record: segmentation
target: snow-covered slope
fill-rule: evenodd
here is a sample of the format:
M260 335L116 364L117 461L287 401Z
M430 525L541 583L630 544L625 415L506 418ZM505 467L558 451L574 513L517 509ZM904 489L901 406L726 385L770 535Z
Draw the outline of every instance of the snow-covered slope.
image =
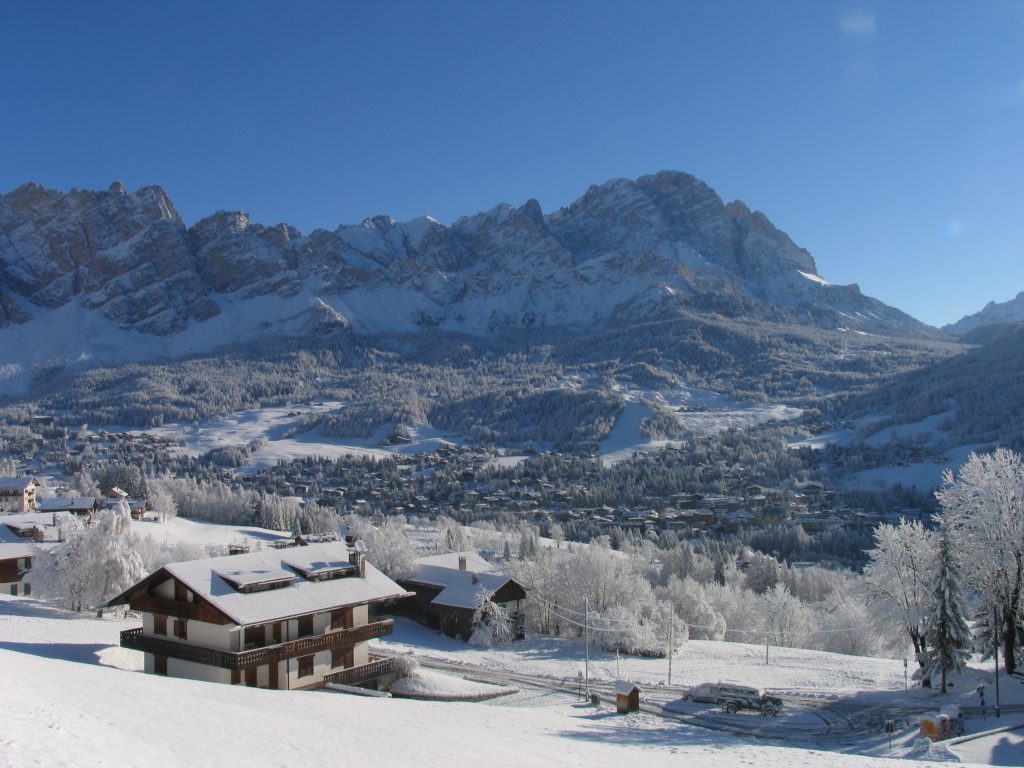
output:
M965 316L955 323L943 327L942 330L957 336L961 336L970 331L983 326L1001 323L1014 323L1024 321L1024 290L1014 298L1002 303L991 301L981 310L974 314Z
M896 765L893 760L763 744L648 715L615 716L606 705L600 710L577 703L573 696L548 695L507 705L501 700L489 705L361 698L321 692L272 691L155 676L139 673L141 653L118 649L118 632L139 622L73 617L29 600L0 596L0 677L15 706L9 707L0 744L0 768L111 766L115 767L244 764L254 766L358 764L431 768L485 763L536 768L588 765L694 766L752 765L761 768L882 768ZM754 726L764 718L749 717Z
M856 286L835 286L818 275L813 258L762 215L737 202L726 204L706 184L684 173L666 171L632 181L621 179L594 186L570 206L545 216L533 199L517 209L506 204L445 226L426 216L402 224L382 215L358 224L303 235L285 223L270 228L252 223L244 212L217 212L188 229L161 188L150 186L129 194L120 182L101 192L58 192L29 184L0 197L0 366L20 366L23 374L38 366L79 361L111 362L205 352L229 342L352 331L374 334L438 329L479 335L535 327L594 328L610 322L648 321L680 307L741 317L906 336L925 334L929 329L900 312L860 293Z

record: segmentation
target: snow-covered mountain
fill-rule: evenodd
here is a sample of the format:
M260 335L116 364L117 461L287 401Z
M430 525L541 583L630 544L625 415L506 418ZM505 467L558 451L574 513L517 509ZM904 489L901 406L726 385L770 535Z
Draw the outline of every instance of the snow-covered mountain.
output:
M955 323L943 327L943 331L957 336L961 336L979 327L1001 323L1024 322L1024 290L1014 298L1002 303L991 301L979 312L965 316Z
M904 336L927 334L931 329L849 286L834 285L818 275L813 258L762 215L737 202L726 204L702 181L681 172L666 171L632 181L620 179L592 187L575 203L545 216L534 199L517 208L505 204L445 226L426 216L402 224L382 215L360 223L303 235L285 223L270 227L252 223L243 212L218 212L187 228L163 189L148 186L129 194L120 182L103 191L56 192L30 183L0 197L0 348L6 349L0 368L24 372L33 366L76 360L112 361L199 353L232 342L348 331L367 334L443 330L479 335L535 327L593 329L609 322L644 321L683 308L728 316Z

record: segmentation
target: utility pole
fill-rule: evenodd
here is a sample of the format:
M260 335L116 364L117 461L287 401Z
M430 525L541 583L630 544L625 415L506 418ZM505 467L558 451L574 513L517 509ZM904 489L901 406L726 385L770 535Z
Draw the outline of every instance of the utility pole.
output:
M589 598L585 598L585 684L586 697L589 701L590 696L589 681Z
M674 631L675 617L673 612L670 623L670 636L668 654L668 679L667 684L671 687L672 675L672 659L674 651Z
M993 627L994 649L994 666L996 690L995 707L995 717L1000 719L1000 704L999 681L999 662L998 657L1000 634L997 630L998 624L997 611L997 607L993 606Z

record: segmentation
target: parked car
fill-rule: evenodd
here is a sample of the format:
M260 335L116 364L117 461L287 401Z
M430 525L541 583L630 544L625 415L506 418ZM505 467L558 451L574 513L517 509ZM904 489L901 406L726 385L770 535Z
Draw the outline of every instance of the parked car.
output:
M688 690L685 695L686 701L713 703L723 707L727 712L734 713L741 710L752 710L757 711L764 715L776 715L783 707L783 701L778 697L767 694L763 689L724 683L706 683L694 687Z

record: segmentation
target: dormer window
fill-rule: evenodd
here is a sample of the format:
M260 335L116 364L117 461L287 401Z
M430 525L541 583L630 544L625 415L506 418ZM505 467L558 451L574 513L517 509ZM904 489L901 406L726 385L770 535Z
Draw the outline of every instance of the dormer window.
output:
M230 585L237 591L241 593L249 593L277 589L289 586L296 578L292 572L283 569L273 568L267 568L258 570L246 571L241 570L237 571L224 572L216 571L217 575Z

